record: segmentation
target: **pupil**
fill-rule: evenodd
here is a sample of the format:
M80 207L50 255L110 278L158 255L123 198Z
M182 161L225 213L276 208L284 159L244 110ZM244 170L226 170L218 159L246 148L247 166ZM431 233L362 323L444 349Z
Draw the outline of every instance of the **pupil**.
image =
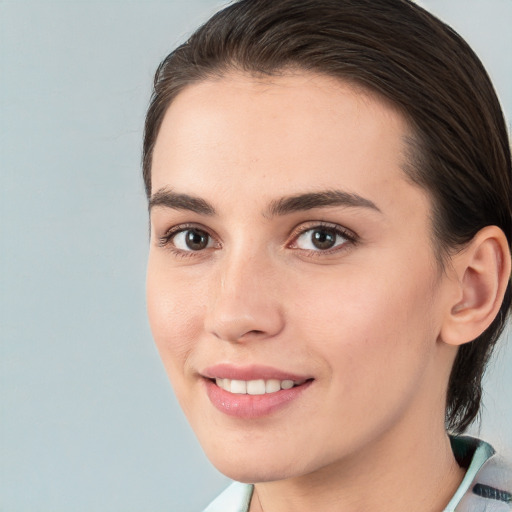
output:
M208 236L205 232L197 230L188 230L186 237L186 244L189 249L194 250L200 250L206 248L208 244Z
M324 230L318 230L313 232L312 237L312 242L315 247L319 249L328 249L334 246L336 239L336 234L330 231Z

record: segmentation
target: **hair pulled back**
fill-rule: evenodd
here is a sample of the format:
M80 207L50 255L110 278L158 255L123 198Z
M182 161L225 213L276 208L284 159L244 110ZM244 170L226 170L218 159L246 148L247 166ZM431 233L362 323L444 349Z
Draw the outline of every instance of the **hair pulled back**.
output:
M151 164L153 149L165 112L178 93L190 84L214 77L220 77L233 70L257 75L278 75L288 69L299 69L324 74L365 87L390 101L400 109L411 126L407 172L410 179L428 191L432 199L433 243L441 265L448 254L461 248L482 228L494 224L504 230L510 245L512 238L512 190L510 145L502 112L491 82L479 59L461 37L449 27L409 0L239 0L216 14L162 62L155 75L153 94L146 118L143 152L143 173L147 196L151 194ZM510 280L498 315L488 329L475 340L460 347L450 376L446 408L446 425L454 434L464 431L478 414L482 395L481 381L492 350L505 325L511 306L511 285Z

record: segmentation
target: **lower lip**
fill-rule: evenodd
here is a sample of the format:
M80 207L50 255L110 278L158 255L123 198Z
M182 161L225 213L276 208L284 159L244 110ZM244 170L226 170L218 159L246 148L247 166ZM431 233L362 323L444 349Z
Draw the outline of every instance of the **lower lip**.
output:
M300 385L289 389L261 395L237 394L231 393L217 386L214 382L209 379L204 379L207 394L211 402L218 410L227 415L245 419L252 419L266 416L280 409L296 399L312 384L312 380L306 382Z

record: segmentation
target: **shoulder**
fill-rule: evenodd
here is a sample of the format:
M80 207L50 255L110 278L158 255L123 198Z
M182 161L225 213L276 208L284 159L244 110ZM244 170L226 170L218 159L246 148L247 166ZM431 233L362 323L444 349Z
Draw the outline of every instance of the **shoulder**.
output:
M253 485L234 482L213 501L203 512L248 512L249 506L253 491Z

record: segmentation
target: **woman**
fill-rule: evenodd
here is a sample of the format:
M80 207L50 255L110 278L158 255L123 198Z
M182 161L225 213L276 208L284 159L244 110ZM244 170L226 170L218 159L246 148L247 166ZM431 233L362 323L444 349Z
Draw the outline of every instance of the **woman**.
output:
M479 412L482 373L509 314L512 223L510 150L502 113L489 80L478 59L457 34L416 5L404 0L240 0L217 14L163 61L156 74L154 94L146 119L143 165L151 219L151 244L148 267L148 312L154 337L179 401L207 455L220 471L238 481L207 508L207 512L334 510L453 511L510 510L512 479L486 442L460 436Z

